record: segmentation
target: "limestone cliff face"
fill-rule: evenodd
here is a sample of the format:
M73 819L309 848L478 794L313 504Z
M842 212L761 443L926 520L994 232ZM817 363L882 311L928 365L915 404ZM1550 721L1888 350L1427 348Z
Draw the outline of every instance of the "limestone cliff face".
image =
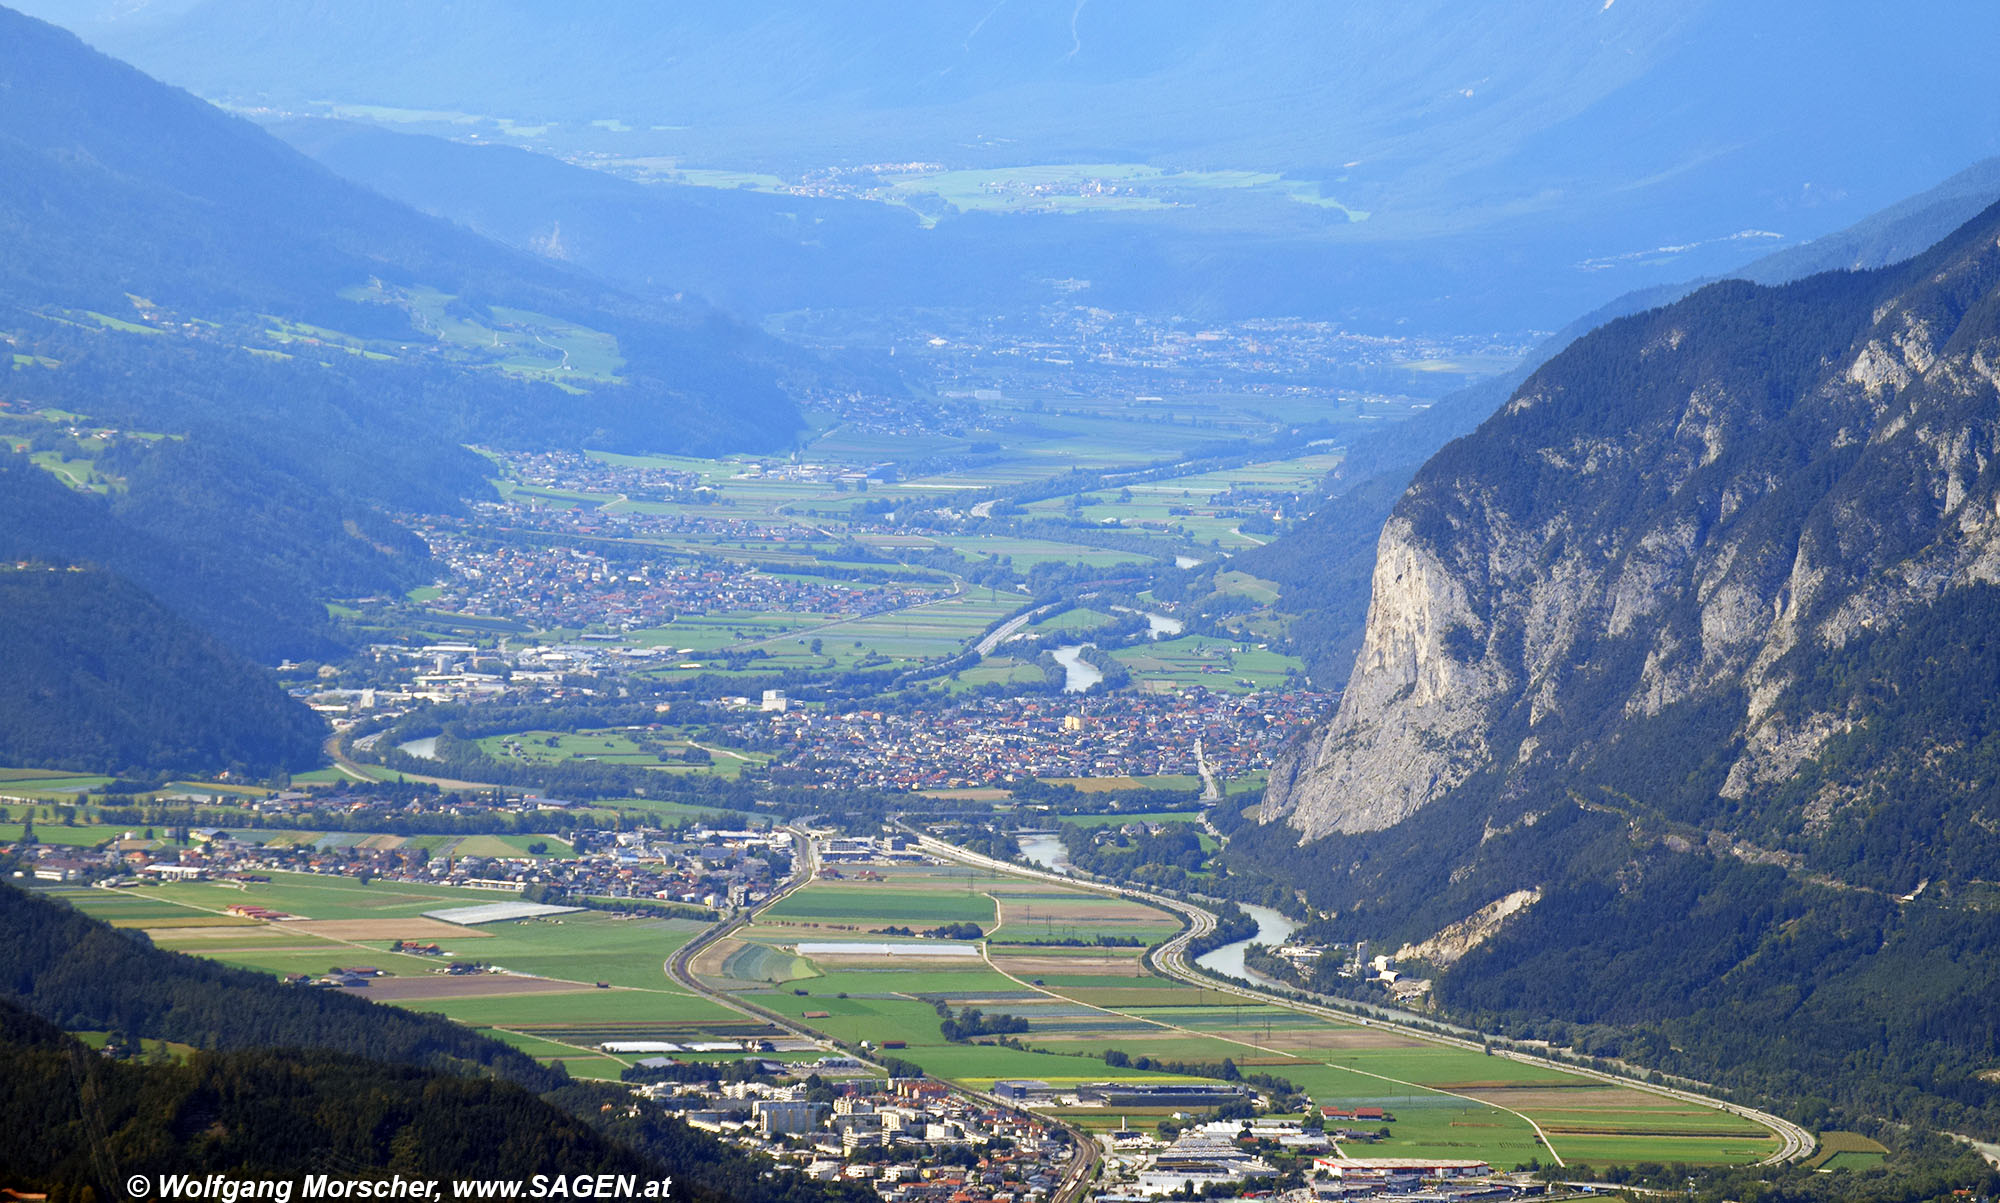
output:
M1293 751L1274 772L1274 797L1297 812L1297 823L1309 838L1331 831L1358 832L1390 827L1460 780L1489 756L1484 737L1486 711L1513 681L1502 667L1463 661L1446 650L1447 637L1464 640L1478 625L1467 586L1433 551L1415 539L1407 520L1397 517L1388 522L1381 538L1364 644L1343 703L1327 729L1311 746Z
M1781 786L1854 726L1855 700L1807 683L1825 656L1959 590L2000 578L2000 214L1993 210L1924 257L1881 273L1826 275L1777 289L1720 284L1671 307L1617 322L1581 340L1535 375L1494 418L1422 469L1382 533L1364 646L1336 715L1275 766L1261 817L1292 824L1302 840L1391 829L1481 773L1507 779L1494 793L1540 806L1582 789L1575 772L1648 719L1698 706L1723 707L1732 718L1717 746L1672 753L1727 755L1717 796L1738 801ZM1661 774L1684 774L1686 764L1662 761Z

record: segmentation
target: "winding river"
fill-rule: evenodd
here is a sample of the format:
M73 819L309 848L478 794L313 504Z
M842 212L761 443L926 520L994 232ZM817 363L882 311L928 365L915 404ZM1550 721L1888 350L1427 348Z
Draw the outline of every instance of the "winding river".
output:
M1018 841L1023 857L1048 871L1067 874L1073 868L1066 851L1055 833L1020 834Z
M398 750L409 755L425 759L436 759L436 752L437 736L433 736L409 741L398 745Z
M1101 671L1081 658L1081 653L1085 647L1093 646L1088 643L1057 648L1052 654L1065 671L1064 693L1082 693L1104 679Z
M1180 620L1164 615L1123 606L1113 606L1112 609L1119 612L1142 614L1147 621L1149 639L1158 640L1164 637L1179 636L1184 630L1184 623Z
M1219 947L1197 958L1196 964L1217 973L1258 984L1288 989L1292 987L1251 970L1244 965L1244 953L1251 943L1274 946L1282 943L1302 925L1268 907L1241 903L1241 909L1257 921L1258 929L1254 936Z
M1270 946L1281 945L1302 925L1268 906L1240 904L1243 911L1257 921L1256 935L1214 949L1196 959L1197 965L1218 973L1257 984L1289 990L1295 988L1248 969L1244 962L1245 951L1252 943ZM1050 872L1069 874L1073 867L1056 833L1020 833L1018 840L1023 858Z

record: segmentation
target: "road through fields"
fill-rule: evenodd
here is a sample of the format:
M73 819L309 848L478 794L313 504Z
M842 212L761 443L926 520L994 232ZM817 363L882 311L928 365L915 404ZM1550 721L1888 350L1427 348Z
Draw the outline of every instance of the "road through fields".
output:
M1149 960L1162 974L1199 987L1344 1023L1357 1021L1414 1039L1498 1056L1729 1113L1769 1129L1780 1141L1779 1149L1756 1164L1773 1166L1810 1156L1817 1142L1809 1131L1785 1119L1748 1107L1680 1089L1488 1045L1478 1041L1419 1030L1380 1017L1360 1016L1346 1009L1303 1001L1233 980L1223 980L1199 971L1187 962L1186 950L1193 941L1213 931L1217 921L1214 913L1196 904L1131 887L1028 868L979 854L911 829L927 852L991 871L1059 883L1073 888L1109 893L1165 909L1182 917L1187 928L1148 953ZM1528 1124L1559 1166L1564 1161L1533 1118L1495 1103L1370 1073L1382 1080L1471 1101L1513 1114Z
M787 885L756 910L717 923L681 946L662 966L667 976L677 984L742 1014L773 1023L797 1037L826 1042L825 1036L788 1020L774 1012L742 1002L725 992L706 985L690 968L693 958L703 949L748 924L818 877L820 870L817 843L811 833L799 827L792 827L795 851L793 875ZM1094 1178L1101 1156L1097 1142L1081 1129L1049 1116L1043 1119L1067 1133L1072 1151L1063 1176L1051 1195L1052 1203L1077 1203ZM1018 1105L993 1095L953 1083L954 1088L996 1107L1012 1110Z

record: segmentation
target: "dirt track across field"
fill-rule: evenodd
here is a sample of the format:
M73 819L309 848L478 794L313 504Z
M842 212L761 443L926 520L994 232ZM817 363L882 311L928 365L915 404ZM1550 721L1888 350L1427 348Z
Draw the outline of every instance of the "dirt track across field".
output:
M507 996L507 995L591 992L592 988L572 982L501 974L448 975L434 974L417 976L373 978L368 986L349 988L349 993L384 1001L444 1000L462 998Z
M280 926L282 930L299 931L336 940L356 941L379 940L412 940L427 942L487 937L490 933L420 916L360 919L287 921Z

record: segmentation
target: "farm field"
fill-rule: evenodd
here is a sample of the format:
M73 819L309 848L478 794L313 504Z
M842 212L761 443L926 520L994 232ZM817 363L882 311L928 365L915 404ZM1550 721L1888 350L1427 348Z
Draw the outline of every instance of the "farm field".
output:
M706 747L676 732L620 729L587 729L574 732L530 730L484 737L476 742L484 754L495 761L540 766L559 764L575 760L635 766L670 773L711 774L734 780L746 766L767 764L771 756L767 753ZM505 855L500 853L466 853L477 855Z
M514 893L378 881L365 886L346 878L275 872L271 883L178 883L116 891L72 889L62 896L86 913L118 925L146 929L155 939L220 959L261 965L275 954L300 954L325 973L327 955L344 964L366 959L393 975L428 974L447 962L437 957L391 952L392 941L439 942L449 959L471 959L521 974L588 984L603 981L629 988L667 988L660 963L703 926L690 920L627 917L616 913L588 911L469 927L426 917L425 912L516 899ZM222 913L237 903L261 906L293 917L269 923Z
M1150 567L1153 561L1141 554L1128 551L1102 549L1037 538L994 535L971 535L937 538L936 543L971 558L996 557L1008 562L1019 572L1043 563L1079 563L1094 567L1108 567L1119 564L1142 564Z
M914 662L953 655L973 642L989 626L1020 608L1019 598L1003 595L991 598L982 590L908 609L846 620L826 629L825 642L858 641L864 648L891 661Z
M1017 595L982 589L953 594L940 578L911 581L931 592L931 599L866 614L769 613L727 612L681 618L668 626L628 632L623 641L633 647L677 647L686 659L645 671L654 676L678 676L694 670L719 678L764 676L787 670L833 673L872 668L911 668L961 653L996 621L1013 613L1022 603ZM718 662L725 652L741 653L757 651L758 657L737 668ZM764 568L782 578L782 569Z
M1126 667L1141 690L1167 692L1197 685L1216 691L1241 693L1254 689L1278 689L1286 686L1290 674L1303 671L1303 661L1282 653L1226 639L1198 635L1148 642L1109 653Z
M1805 1163L1808 1168L1829 1171L1873 1169L1880 1166L1888 1153L1887 1148L1879 1142L1860 1133L1836 1130L1819 1133L1819 1144L1817 1153Z
M514 899L513 892L383 881L365 884L353 879L326 875L274 872L269 883L214 882L173 883L124 891L91 891L77 904L88 913L110 912L139 900L176 904L185 912L219 914L231 905L250 904L315 920L405 918L417 917L427 910Z
M31 768L0 768L0 796L15 799L31 798L36 801L65 801L90 789L109 784L113 779L107 776ZM8 806L8 802L0 801L0 807Z
M812 881L695 960L694 972L742 999L843 1041L901 1039L895 1055L971 1087L986 1088L1000 1078L1031 1077L1056 1085L1197 1075L1227 1059L1244 1072L1283 1078L1321 1106L1380 1106L1392 1113L1391 1136L1366 1148L1369 1156L1471 1156L1508 1168L1557 1154L1567 1162L1604 1165L1643 1160L1726 1165L1757 1160L1776 1149L1775 1139L1753 1122L1634 1088L1601 1083L1562 1070L1420 1039L1376 1024L1326 1019L1156 975L1126 938L1149 945L1179 930L1179 919L1140 903L1056 883L950 867L870 866L868 881L843 864L841 878ZM835 945L888 939L873 932L948 921L977 922L987 931L976 958L837 953ZM967 1009L1024 1020L1027 1029L1002 1044L988 1037L961 1044L944 1039L939 1017ZM1090 1120L1090 1111L1067 1106L1064 1118ZM1181 812L1160 812L1149 820L1187 819Z
M1043 779L1052 784L1065 785L1087 794L1116 792L1122 790L1155 789L1198 790L1202 784L1198 776L1179 774L1112 777L1055 777ZM1115 816L1123 821L1126 816Z
M990 926L996 913L993 901L983 893L948 888L935 878L923 877L893 885L857 886L820 882L794 892L766 912L772 918L846 921L879 919L881 926L968 921Z
M1381 1106L1395 1117L1371 1156L1474 1156L1507 1168L1555 1153L1568 1163L1598 1166L1643 1160L1729 1165L1767 1156L1776 1142L1753 1122L1648 1092L1407 1035L1376 1024L1322 1018L1154 974L1142 948L1180 930L1178 918L1142 903L1061 883L948 864L844 865L802 887L693 959L693 972L744 1003L844 1042L901 1040L895 1053L932 1073L980 1089L1002 1078L1036 1078L1055 1085L1203 1077L1228 1060L1244 1074L1280 1078L1318 1106ZM745 1041L779 1034L768 1020L744 1015L673 983L663 964L702 924L581 912L463 928L424 913L494 899L492 891L276 873L270 883L176 883L123 891L59 890L87 913L145 932L160 945L263 973L322 975L334 966L370 965L384 974L354 992L383 1004L439 1013L501 1037L580 1076L615 1078L632 1059L605 1054L596 1046L613 1039ZM1018 1018L1027 1028L1007 1040L947 1041L939 1018L968 1011ZM937 941L900 935L945 923L975 923L984 938ZM222 913L245 901L298 917L270 923ZM441 969L462 960L497 971L449 976ZM436 955L391 950L400 939L438 947Z
M124 828L83 824L68 826L58 822L38 821L34 824L34 836L39 843L84 848L93 847L123 834ZM23 837L27 824L19 822L0 822L0 842L17 841Z
M977 666L959 670L952 675L950 686L954 692L961 692L989 684L1016 685L1037 685L1048 678L1039 666L1032 662L1009 656L994 655L982 659Z
M762 640L778 639L791 632L838 621L842 615L798 610L782 614L735 610L719 610L705 614L680 616L670 625L627 632L623 641L630 647L672 647L695 659L704 653Z
M687 821L711 821L723 826L741 826L750 822L770 822L770 816L735 810L720 806L708 806L654 798L620 799L619 809L649 816L655 823L671 824Z
M1253 464L1157 480L1130 483L1066 497L1041 500L1026 507L1028 517L1051 519L1079 516L1099 525L1113 525L1129 532L1229 550L1257 546L1269 538L1240 530L1246 495L1308 491L1341 461L1338 454L1327 453Z
M474 1027L498 1027L522 1031L573 1030L579 1027L614 1030L618 1033L672 1029L684 1033L711 1023L733 1024L742 1017L701 996L664 990L595 990L587 988L571 992L542 992L456 999L436 999L403 1003L412 1009L437 1012ZM605 1039L632 1038L615 1034Z
M1037 620L1026 628L1024 633L1034 636L1043 636L1056 634L1088 636L1091 632L1100 630L1116 621L1116 616L1098 610L1078 607L1059 612Z
M377 882L364 886L350 879L275 873L270 884L181 883L119 891L76 889L50 891L95 917L145 932L157 945L261 973L323 975L337 966L369 966L382 974L352 992L382 1004L438 1013L507 1038L547 1061L562 1061L577 1075L615 1078L634 1058L605 1055L594 1046L609 1039L739 1040L746 1029L744 1016L675 986L664 974L664 961L704 925L699 922L629 917L592 911L466 927L425 917L420 912L514 898L511 893ZM272 923L217 912L242 901L303 917ZM450 976L442 970L453 962L475 962L494 971ZM399 939L439 946L435 955L391 950Z

